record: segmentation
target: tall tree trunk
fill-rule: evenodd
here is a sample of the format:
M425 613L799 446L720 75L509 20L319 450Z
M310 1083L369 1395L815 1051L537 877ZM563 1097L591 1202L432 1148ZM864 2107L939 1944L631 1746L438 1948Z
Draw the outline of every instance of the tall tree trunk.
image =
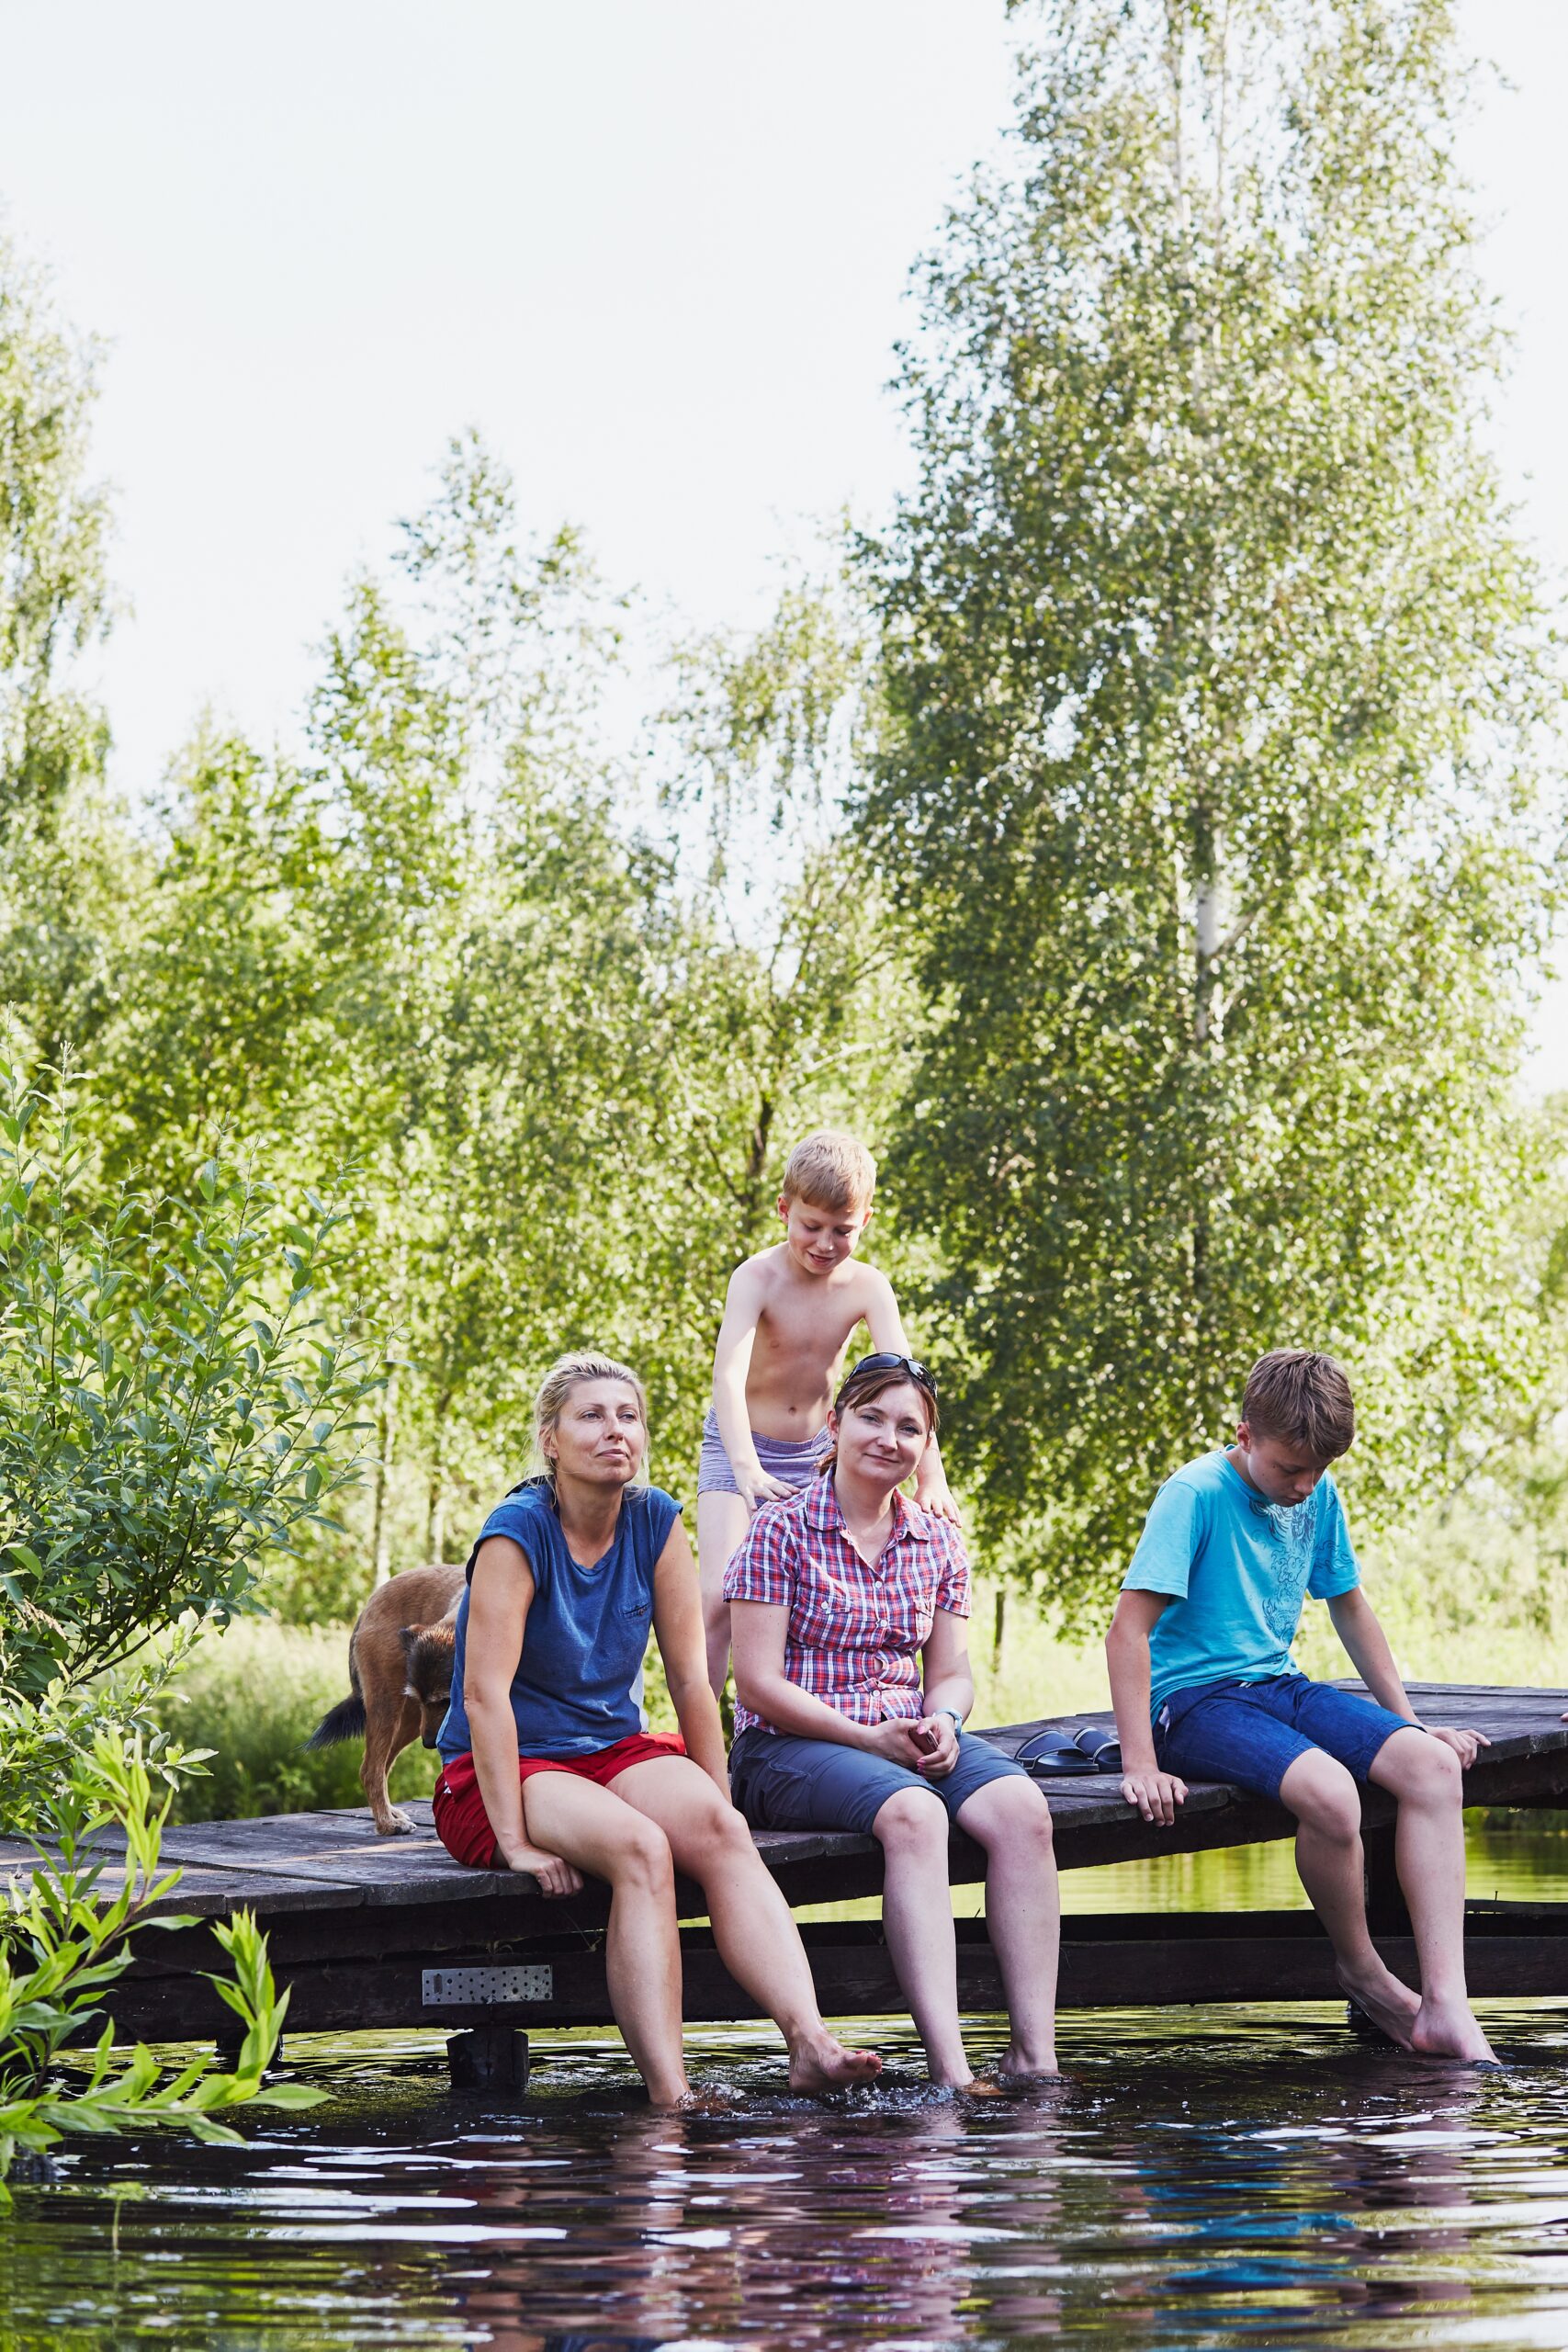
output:
M452 1392L442 1391L435 1402L428 1495L426 1559L434 1565L444 1561L446 1537L447 1487L446 1452Z
M381 1396L374 1485L373 1535L374 1577L377 1588L389 1581L391 1572L391 1532L389 1488L395 1455L399 1367L393 1364Z

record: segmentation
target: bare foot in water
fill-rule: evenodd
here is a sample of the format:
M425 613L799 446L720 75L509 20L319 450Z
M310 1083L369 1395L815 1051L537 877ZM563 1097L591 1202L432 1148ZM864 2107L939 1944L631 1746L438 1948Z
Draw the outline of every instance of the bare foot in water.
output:
M1011 2055L1002 2061L998 2069L998 2078L1004 2087L1024 2089L1037 2084L1059 2080L1061 2074L1053 2052L1045 2063L1029 2063Z
M1459 2000L1445 2004L1435 2001L1422 2001L1410 2031L1410 2049L1420 2054L1446 2057L1476 2064L1497 2064L1495 2056L1466 2001Z
M732 2110L738 2103L736 2093L715 2087L688 2088L675 2103L675 2111L684 2114L716 2114Z
M1406 2051L1413 2047L1413 2028L1421 2006L1418 1996L1379 1962L1375 1973L1369 1971L1364 1976L1355 1974L1343 1964L1337 1964L1336 1973L1343 1992L1391 2039Z
M848 2049L829 2034L818 2041L797 2045L791 2052L788 2079L791 2089L810 2096L874 2082L883 2070L880 2057L871 2051Z

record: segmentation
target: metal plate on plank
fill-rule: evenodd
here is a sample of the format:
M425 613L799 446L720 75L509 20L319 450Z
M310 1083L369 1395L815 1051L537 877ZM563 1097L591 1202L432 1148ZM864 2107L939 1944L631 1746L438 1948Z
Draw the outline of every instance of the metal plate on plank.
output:
M479 2006L491 2004L539 2003L553 1998L553 1968L547 1964L511 1964L455 1966L423 1970L423 2006Z

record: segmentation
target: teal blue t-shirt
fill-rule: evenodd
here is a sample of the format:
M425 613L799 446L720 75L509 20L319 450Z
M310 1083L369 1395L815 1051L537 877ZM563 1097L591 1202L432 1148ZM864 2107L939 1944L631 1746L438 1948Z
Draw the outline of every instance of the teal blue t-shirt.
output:
M1183 1466L1166 1482L1155 1499L1122 1588L1172 1596L1151 1634L1152 1706L1156 1714L1175 1691L1224 1679L1255 1680L1299 1672L1291 1653L1305 1597L1331 1600L1358 1587L1359 1573L1335 1480L1326 1473L1308 1498L1294 1507L1271 1504L1248 1485L1221 1449Z

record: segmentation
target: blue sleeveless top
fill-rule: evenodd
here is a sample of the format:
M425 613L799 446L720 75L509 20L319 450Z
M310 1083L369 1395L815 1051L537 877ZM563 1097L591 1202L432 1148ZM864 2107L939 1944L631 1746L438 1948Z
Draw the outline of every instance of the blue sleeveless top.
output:
M485 1521L466 1565L469 1587L458 1605L451 1700L435 1743L444 1761L472 1749L463 1695L467 1633L474 1562L480 1545L491 1536L507 1536L523 1547L536 1584L511 1694L521 1755L565 1758L593 1753L647 1727L641 1702L643 1662L650 1628L653 1571L682 1507L660 1488L625 1488L611 1548L596 1565L584 1569L570 1555L547 1479L535 1476L513 1490Z

